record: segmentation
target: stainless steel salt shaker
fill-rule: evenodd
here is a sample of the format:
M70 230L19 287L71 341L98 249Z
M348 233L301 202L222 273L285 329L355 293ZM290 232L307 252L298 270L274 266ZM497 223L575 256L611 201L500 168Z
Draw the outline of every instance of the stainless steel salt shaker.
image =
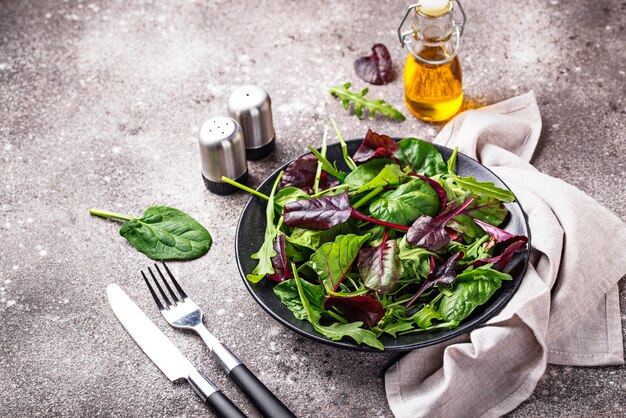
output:
M231 94L228 100L228 109L229 115L239 123L243 131L245 141L246 155L249 160L258 160L270 154L275 149L275 133L273 123L270 97L266 90L256 85L245 85L234 90Z
M213 117L202 123L198 136L202 175L206 186L211 192L222 195L234 192L237 188L221 180L223 175L242 183L246 180L248 175L245 144L241 128L236 121L228 117Z

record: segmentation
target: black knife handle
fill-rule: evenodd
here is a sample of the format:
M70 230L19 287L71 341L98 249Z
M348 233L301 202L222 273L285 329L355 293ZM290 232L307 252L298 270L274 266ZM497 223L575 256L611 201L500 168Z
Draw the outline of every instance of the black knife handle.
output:
M221 392L215 386L205 375L195 369L189 375L187 380L197 394L209 407L218 418L247 418L230 400Z
M229 375L258 409L265 418L297 418L244 364L239 364L230 371Z

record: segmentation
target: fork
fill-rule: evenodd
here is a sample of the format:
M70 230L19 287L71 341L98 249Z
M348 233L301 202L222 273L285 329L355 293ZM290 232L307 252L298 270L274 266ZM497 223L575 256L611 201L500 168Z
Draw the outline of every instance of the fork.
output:
M295 416L259 379L223 344L212 334L208 330L203 323L203 313L200 307L189 298L164 262L161 262L177 293L173 289L157 264L153 264L166 290L167 294L150 267L147 269L161 298L157 293L142 269L141 273L144 280L161 313L169 324L176 328L191 330L197 333L204 341L215 358L227 374L242 390L265 418L295 418Z

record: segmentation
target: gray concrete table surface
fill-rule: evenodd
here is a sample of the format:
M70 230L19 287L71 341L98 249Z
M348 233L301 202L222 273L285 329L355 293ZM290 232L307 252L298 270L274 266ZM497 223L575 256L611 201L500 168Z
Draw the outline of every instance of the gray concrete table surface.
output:
M358 88L367 86L353 74L353 61L379 41L389 46L397 78L390 85L370 88L370 98L383 97L403 111L401 74L406 52L397 43L395 30L408 1L145 1L4 1L0 2L0 308L0 415L5 416L204 416L209 413L186 384L172 385L133 343L112 314L104 292L108 283L118 282L171 339L249 415L259 416L222 372L197 337L170 329L161 319L138 275L150 262L118 235L118 223L89 216L88 209L94 206L138 216L149 205L170 205L191 214L211 231L215 244L206 256L190 262L170 263L183 285L207 312L206 325L235 351L300 417L391 417L384 393L383 370L395 356L345 351L314 343L282 327L265 313L248 294L235 267L234 246L236 222L248 195L215 196L205 189L200 176L195 136L201 116L225 114L225 100L233 87L250 82L264 86L272 96L278 146L274 155L249 165L254 187L278 166L303 152L306 144L318 144L329 116L334 116L346 137L362 137L368 127L390 135L433 138L442 125L423 123L411 117L401 124L381 118L358 120L327 93L328 87L350 81ZM626 220L624 157L626 146L626 4L623 0L583 1L533 0L524 2L466 1L468 20L461 56L467 107L492 103L534 89L543 117L543 133L533 162L539 169L579 187ZM621 367L582 368L550 366L534 392L511 416L624 415L626 407L626 370ZM622 320L626 292L621 281Z

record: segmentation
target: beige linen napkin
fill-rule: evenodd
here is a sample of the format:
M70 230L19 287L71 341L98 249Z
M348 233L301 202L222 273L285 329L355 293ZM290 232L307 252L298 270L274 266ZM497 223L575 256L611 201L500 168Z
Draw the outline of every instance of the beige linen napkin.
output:
M537 171L529 162L539 139L541 120L534 94L530 92L495 105L462 113L444 127L434 142L449 147L458 146L460 151L480 161L501 178L513 191L527 214L531 233L531 263L518 291L504 309L484 326L449 342L411 352L387 370L385 380L388 401L395 417L456 417L499 416L512 410L530 396L548 363L580 366L619 365L624 363L617 281L626 273L626 224L583 192L571 185Z

